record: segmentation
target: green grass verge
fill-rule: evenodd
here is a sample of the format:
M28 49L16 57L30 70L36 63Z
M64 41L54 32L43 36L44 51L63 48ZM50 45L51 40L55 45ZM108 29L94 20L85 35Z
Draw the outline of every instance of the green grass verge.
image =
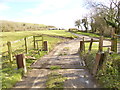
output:
M119 80L120 76L120 64L119 66L120 62L120 55L118 54L114 54L110 55L108 54L103 63L102 68L99 69L97 73L96 77L101 85L106 88L113 88L120 89L120 78ZM97 51L98 50L94 49L92 51L88 53L87 51L83 53L81 53L81 56L85 62L87 67L90 71L91 72L92 72L95 64L95 59Z
M1 45L5 43L7 43L7 41L13 41L21 39L25 37L32 36L40 34L44 34L57 36L70 37L76 37L76 36L70 33L65 31L66 30L45 30L41 31L27 31L13 32L0 32L1 41Z
M59 66L51 66L50 69L52 70L61 69L61 67Z
M100 82L105 88L115 88L119 90L120 90L120 55L118 54L111 54L113 55L108 55L105 60L103 64L103 67L99 70L97 74L97 78Z
M84 32L76 31L72 31L72 32L77 34L84 35L92 37L96 37L99 38L101 36L93 33ZM110 39L110 37L105 37L105 39Z
M52 73L48 75L48 78L46 83L46 87L50 89L54 89L59 88L62 90L63 88L63 86L66 79L67 81L67 77L63 77L61 74L54 72L52 72Z
M13 67L8 67L10 68L3 69L2 72L2 89L4 90L4 89L13 87L13 86L17 81L21 80L21 76L23 75L23 70L21 69L18 70ZM13 69L14 69L14 70L13 71ZM6 72L7 72L7 73L6 74Z

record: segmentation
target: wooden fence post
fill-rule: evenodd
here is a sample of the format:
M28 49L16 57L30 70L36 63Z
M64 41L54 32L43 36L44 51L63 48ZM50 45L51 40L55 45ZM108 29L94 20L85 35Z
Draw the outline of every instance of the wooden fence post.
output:
M7 43L8 47L8 51L10 62L12 62L13 61L12 52L11 42L8 41Z
M117 37L118 36L114 35L111 41L112 45L111 46L111 51L117 52Z
M99 40L99 52L102 52L103 50L103 36L101 36Z
M84 52L83 51L85 52L85 47L84 40L84 36L81 42L80 40L80 52Z
M36 48L39 49L39 41L36 41Z
M95 63L94 66L93 71L93 75L96 75L98 69L101 68L105 57L105 54L100 52L98 53L96 53Z
M27 42L27 38L26 37L24 38L25 42L25 49L27 55L28 53L28 49Z
M34 49L36 48L35 40L35 36L33 36L33 37Z
M16 60L18 69L23 68L24 69L24 73L28 72L27 71L25 58L24 54L18 54L20 55L16 55Z
M90 43L89 48L89 52L90 52L92 48L93 39L92 37Z
M98 67L100 59L100 55L101 54L97 53L96 54L95 62L93 70L93 75L95 75L98 69Z
M84 42L82 41L80 41L80 52L83 52L84 50Z
M43 34L42 37L42 49L44 49L44 44L43 46L44 41Z
M83 49L85 53L85 41L84 43L85 40L83 36Z
M112 36L111 41L111 51L114 51L114 38Z
M115 34L114 39L114 51L117 52L117 36Z
M43 44L44 48L43 46L43 51L48 51L48 41L44 41Z

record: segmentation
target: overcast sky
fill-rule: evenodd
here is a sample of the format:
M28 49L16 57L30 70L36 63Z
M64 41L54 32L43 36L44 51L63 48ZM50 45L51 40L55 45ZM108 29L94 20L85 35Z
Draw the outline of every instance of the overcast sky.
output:
M20 22L36 23L40 24L51 25L59 27L67 28L74 27L74 21L83 17L86 16L89 11L89 9L86 9L85 6L84 0L0 0L0 20L6 20ZM105 0L101 0L99 1L103 1Z

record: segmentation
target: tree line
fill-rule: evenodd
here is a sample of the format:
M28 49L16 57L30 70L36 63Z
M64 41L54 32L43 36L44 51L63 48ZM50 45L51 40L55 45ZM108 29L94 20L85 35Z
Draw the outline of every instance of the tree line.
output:
M88 14L90 15L88 15L82 19L79 19L75 21L75 26L77 26L79 30L80 26L82 30L82 26L84 26L86 32L88 32L88 28L91 27L91 30L90 31L94 33L98 33L102 35L111 35L109 34L113 31L115 32L113 33L120 34L120 1L118 0L109 0L109 3L108 1L107 6L105 3L97 2L93 0L85 0L87 1L87 5L91 10L92 11Z

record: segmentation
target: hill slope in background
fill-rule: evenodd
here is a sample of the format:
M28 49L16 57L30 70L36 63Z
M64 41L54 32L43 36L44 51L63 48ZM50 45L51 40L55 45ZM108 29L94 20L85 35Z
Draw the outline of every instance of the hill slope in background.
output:
M5 32L18 31L32 31L41 30L45 30L51 28L56 28L53 26L49 26L42 24L36 24L28 23L16 22L8 21L0 20L0 28L1 28L0 32Z

